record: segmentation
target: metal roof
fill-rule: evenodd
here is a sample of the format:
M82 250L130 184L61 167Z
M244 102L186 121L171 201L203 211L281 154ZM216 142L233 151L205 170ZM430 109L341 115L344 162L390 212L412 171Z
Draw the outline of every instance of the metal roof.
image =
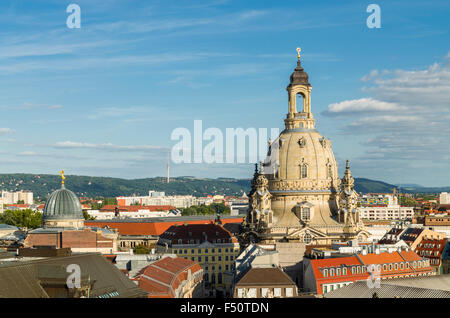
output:
M450 298L450 275L446 275L442 276L438 276L404 279L400 279L384 281L380 282L380 288L369 288L366 281L359 281L326 294L322 297L329 298L373 298L375 293L378 298Z
M92 298L99 297L103 298L106 297L124 298L133 297L146 297L146 293L142 290L104 257L100 254L96 253L90 254L81 254L64 257L49 258L29 261L18 263L5 263L0 265L0 298L4 297L9 298L48 298L48 295L39 283L40 279L39 275L45 275L44 279L60 279L63 274L67 276L71 274L60 270L53 271L48 269L58 267L64 269L71 264L76 264L80 266L82 277L89 276L90 281L94 282L93 287L90 293Z

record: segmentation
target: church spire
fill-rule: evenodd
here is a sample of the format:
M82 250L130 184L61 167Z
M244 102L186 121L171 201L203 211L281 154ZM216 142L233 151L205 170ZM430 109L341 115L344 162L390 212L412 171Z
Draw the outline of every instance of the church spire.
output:
M297 66L290 77L290 82L287 88L289 100L289 108L287 116L285 120L286 129L294 129L298 128L315 129L315 122L311 110L311 90L312 86L309 82L309 77L301 65L301 54L300 56L301 49L297 47ZM303 104L301 105L297 105L297 96L300 95L299 101Z

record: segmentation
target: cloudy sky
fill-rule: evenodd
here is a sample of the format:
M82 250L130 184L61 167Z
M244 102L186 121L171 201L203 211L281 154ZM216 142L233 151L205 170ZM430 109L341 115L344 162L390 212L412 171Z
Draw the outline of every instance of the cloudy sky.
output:
M287 108L286 86L296 62L296 47L302 47L302 63L309 75L312 86L312 107L318 130L331 140L341 171L346 159L351 160L353 175L396 183L414 183L426 186L450 186L450 42L449 29L450 3L446 1L376 1L381 9L381 29L370 29L366 26L368 1L145 1L123 0L1 0L0 8L0 173L56 173L62 168L69 174L138 178L165 175L168 153L177 142L170 139L173 131L182 126L193 132L194 120L202 120L203 128L216 127L225 133L226 128L282 128ZM200 177L250 177L253 171L250 164L172 164L171 175L192 175ZM72 2L81 7L81 29L68 29L66 8Z

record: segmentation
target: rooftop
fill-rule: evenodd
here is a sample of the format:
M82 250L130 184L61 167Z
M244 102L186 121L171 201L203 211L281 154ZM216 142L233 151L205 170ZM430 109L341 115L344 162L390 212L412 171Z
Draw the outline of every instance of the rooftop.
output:
M287 274L280 268L276 267L277 268L251 268L239 281L236 285L241 287L244 286L265 285L263 286L272 285L296 285Z

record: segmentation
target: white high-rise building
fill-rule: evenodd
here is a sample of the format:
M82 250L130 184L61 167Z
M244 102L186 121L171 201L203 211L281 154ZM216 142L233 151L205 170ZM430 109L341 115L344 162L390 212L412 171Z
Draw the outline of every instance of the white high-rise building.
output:
M450 204L450 193L444 192L443 191L440 195L440 204Z
M2 191L3 204L16 204L20 201L23 201L24 204L32 204L34 203L33 192L29 191L20 191L16 192Z

